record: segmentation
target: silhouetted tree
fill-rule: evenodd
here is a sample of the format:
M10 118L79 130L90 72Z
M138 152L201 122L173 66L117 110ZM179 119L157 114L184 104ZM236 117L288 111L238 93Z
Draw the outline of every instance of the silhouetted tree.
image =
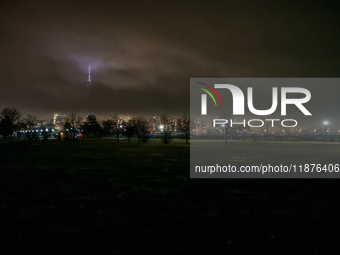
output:
M244 127L242 127L244 126L240 127L242 131L243 135L243 140L246 141L247 135L248 137L252 129L248 126ZM256 139L253 140L256 141Z
M136 134L138 139L138 143L146 143L149 138L150 131L150 127L148 122L145 118L141 117L139 117L132 120L131 121L131 122L134 127L135 134Z
M105 133L108 134L112 134L116 135L116 140L118 144L119 142L119 136L123 131L123 129L125 125L124 121L116 114L114 114L114 116L110 119L103 121L103 128Z
M168 117L165 113L161 115L161 124L163 128L162 127L161 134L161 138L163 143L168 144L173 140L173 136L172 132L173 126Z
M224 124L224 128L225 138L226 144L228 141L228 136L233 132L235 132L233 131L237 129L235 128L230 127L230 123L229 122L226 124Z
M188 117L185 113L182 117L182 118L177 119L177 125L178 129L184 133L185 134L186 142L188 145L188 141L190 134L190 130L191 124L190 117Z
M73 113L72 113L65 118L65 122L63 126L64 128L64 134L66 134L66 136L71 136L72 139L74 139L76 134L79 132L80 124L80 117Z
M95 115L89 115L86 120L82 128L85 136L95 136L99 138L100 138L101 128L97 120Z
M3 135L3 139L7 139L8 135L12 136L13 132L18 130L20 126L19 120L21 116L21 113L15 108L4 108L0 113L0 135L1 133Z
M25 129L29 131L27 134L28 139L31 140L32 140L33 136L33 132L32 132L34 127L36 123L36 116L29 114L27 114L27 116L23 118L21 122L22 124L22 129Z
M224 124L224 126L225 140L226 144L228 141L228 136L238 128L236 127L231 127L230 124L230 119L228 114L224 113L223 114L223 119L229 120L228 121L228 123Z
M135 126L133 121L130 121L126 124L125 122L125 128L122 133L124 135L127 137L129 142L130 142L130 138L134 136L135 132Z
M116 140L118 144L119 142L119 136L122 132L124 125L125 125L123 120L119 115L115 114L114 114L112 118L113 128L113 132L116 136Z
M103 134L108 135L112 135L113 133L113 126L114 124L112 119L107 119L109 120L105 120L102 122L103 130Z

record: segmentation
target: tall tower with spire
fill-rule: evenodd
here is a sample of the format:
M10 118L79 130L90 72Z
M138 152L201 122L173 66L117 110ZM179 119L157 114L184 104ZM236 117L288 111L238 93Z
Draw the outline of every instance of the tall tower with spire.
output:
M91 73L91 66L88 66L88 79L86 83L86 89L90 89L92 87L92 83L90 75Z

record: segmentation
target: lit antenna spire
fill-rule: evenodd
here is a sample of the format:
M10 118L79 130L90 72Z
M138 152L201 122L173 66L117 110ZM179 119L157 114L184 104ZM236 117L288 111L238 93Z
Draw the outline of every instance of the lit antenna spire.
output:
M88 81L86 83L86 89L90 89L92 87L92 83L90 75L91 70L91 66L88 66Z
M88 81L86 82L91 82L90 74L91 70L91 66L89 66L88 69Z

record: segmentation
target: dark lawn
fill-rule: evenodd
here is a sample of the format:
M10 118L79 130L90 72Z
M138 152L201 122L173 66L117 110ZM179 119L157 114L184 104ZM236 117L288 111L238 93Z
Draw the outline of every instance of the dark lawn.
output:
M0 141L0 156L1 164L0 179L1 241L0 254L27 254L31 253L52 254L141 254L146 252L160 254L218 253L223 254L338 254L339 250L340 203L339 198L339 180L269 179L240 179L236 180L217 179L207 180L189 179L189 146L180 140L166 145L157 140L144 144L137 144L136 141L115 143L111 140L88 140L73 142L51 141L46 142L8 141ZM304 149L301 144L296 143L300 151ZM322 149L317 155L322 158ZM334 145L330 143L325 148Z

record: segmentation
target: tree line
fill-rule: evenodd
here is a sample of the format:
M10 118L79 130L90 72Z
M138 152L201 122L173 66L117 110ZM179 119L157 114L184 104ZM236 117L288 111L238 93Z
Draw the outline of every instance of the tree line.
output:
M99 122L94 114L88 115L84 122L80 117L73 113L66 116L61 132L58 134L57 138L61 138L61 133L66 140L74 139L80 135L82 137L95 137L99 138L103 135L115 135L116 140L119 144L119 139L121 135L126 136L129 142L132 137L136 137L139 143L145 143L150 137L151 129L151 125L146 118L142 116L133 118L129 120L123 120L118 114L114 114L111 118ZM37 117L28 113L25 117L15 108L4 108L0 113L0 133L4 140L12 138L15 133L24 130L28 131L25 136L30 140L37 138L37 134L32 131L36 125L37 121ZM162 114L161 119L161 124L162 128L160 131L162 141L167 144L171 142L174 137L173 131L175 127L173 123L170 122L166 114ZM187 144L190 133L190 118L184 114L182 117L177 119L176 128L184 134ZM47 139L48 133L43 129L41 133L44 139Z

